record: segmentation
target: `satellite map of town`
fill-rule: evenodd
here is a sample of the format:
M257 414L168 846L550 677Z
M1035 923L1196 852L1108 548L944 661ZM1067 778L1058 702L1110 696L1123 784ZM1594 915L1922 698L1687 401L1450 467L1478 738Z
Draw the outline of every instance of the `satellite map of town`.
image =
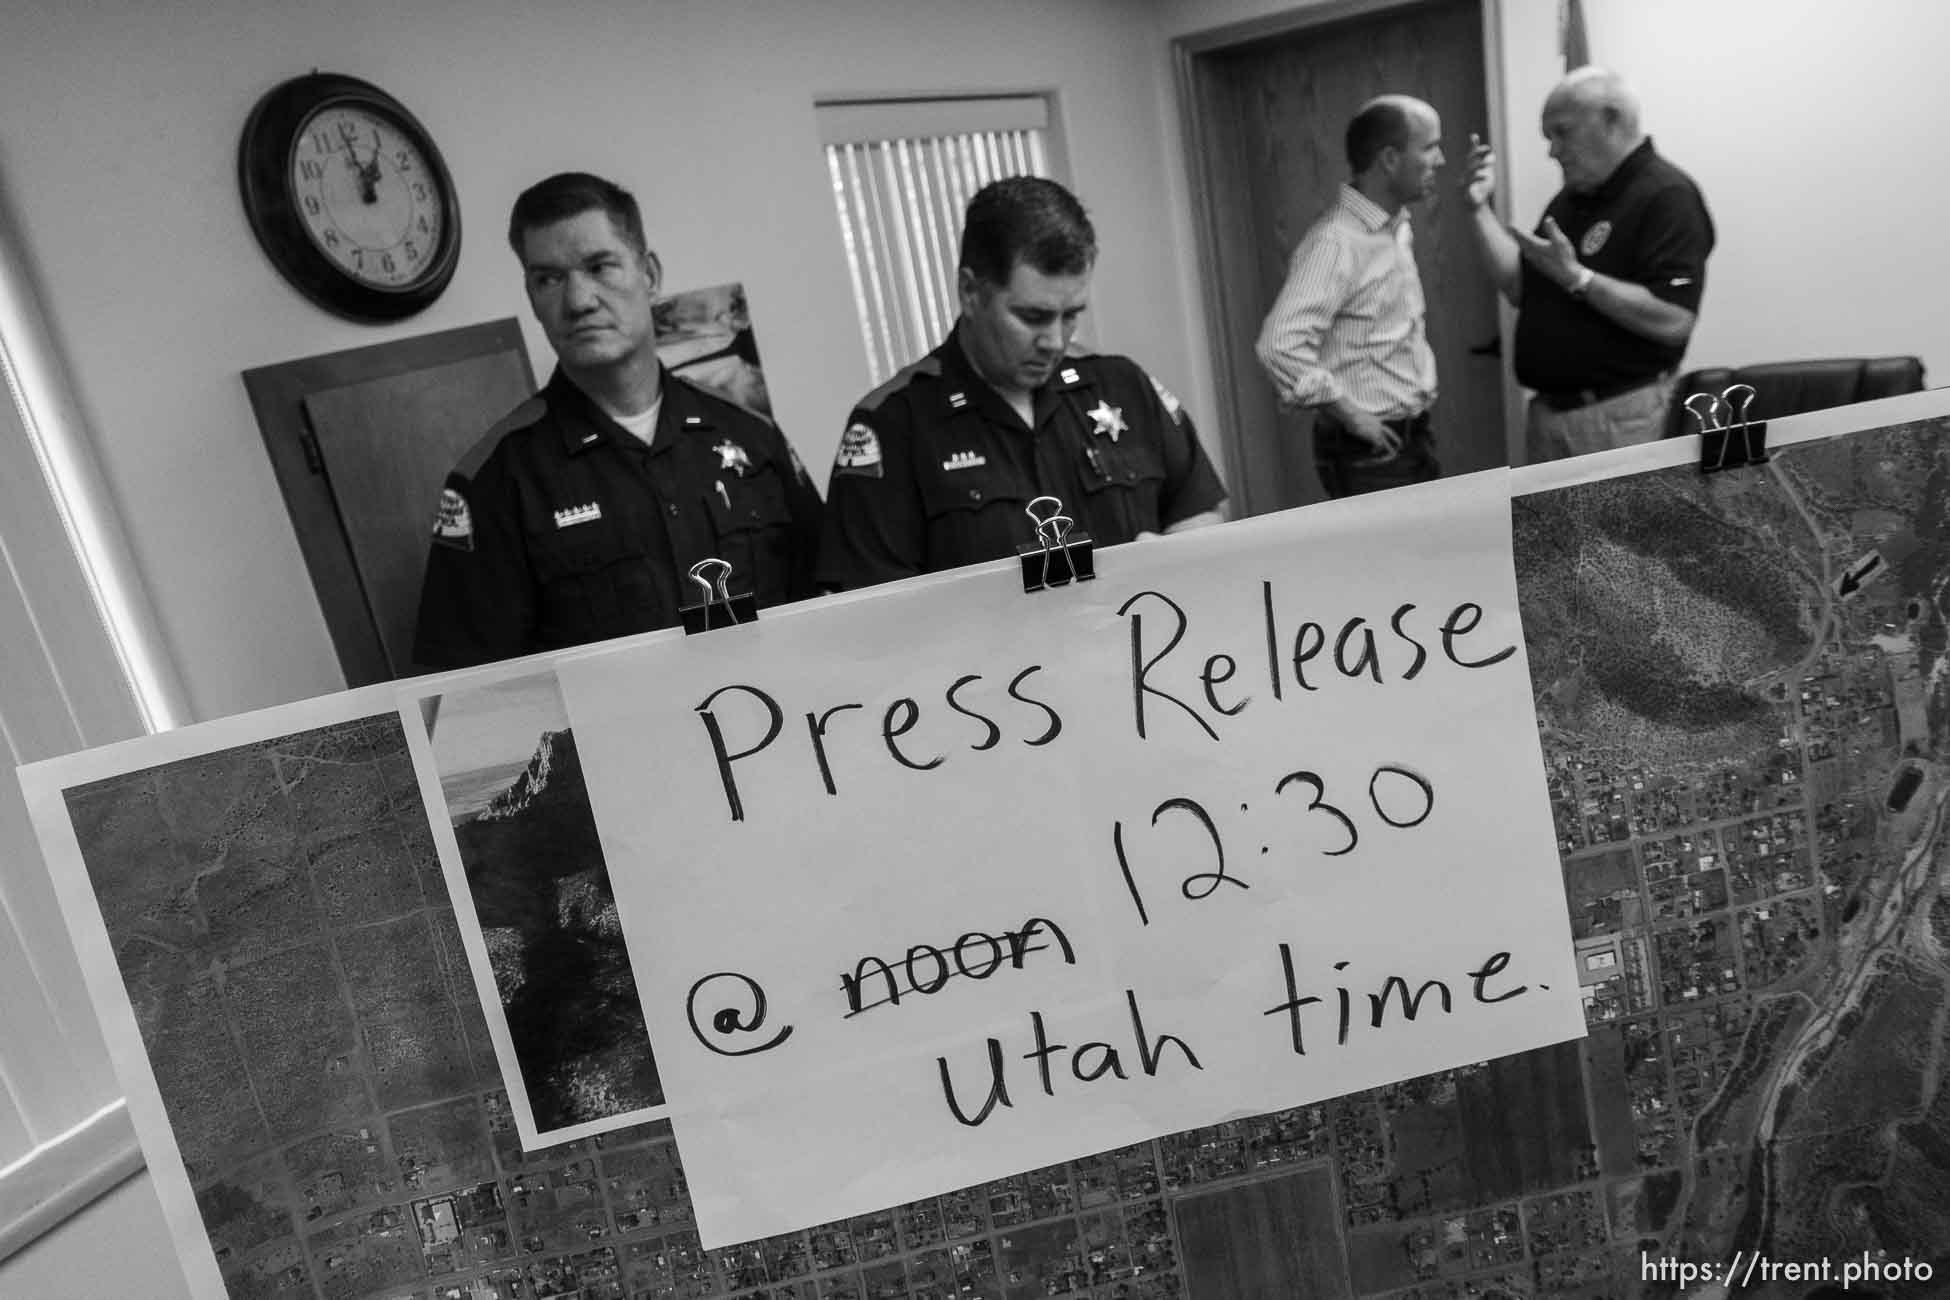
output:
M659 1123L524 1154L514 1132L398 721L378 716L73 788L68 806L208 1234L233 1300L664 1300L1027 1300L1279 1300L1286 1297L1665 1297L1681 1289L1657 1261L1900 1259L1933 1267L1936 1281L1854 1286L1851 1296L1950 1294L1950 904L1943 869L1950 730L1950 439L1938 421L1793 446L1764 465L1705 478L1691 467L1611 479L1519 499L1514 528L1529 654L1590 1032L1584 1040L1108 1153L820 1228L716 1251L699 1249L675 1143ZM1743 1296L1840 1295L1818 1282L1760 1278Z

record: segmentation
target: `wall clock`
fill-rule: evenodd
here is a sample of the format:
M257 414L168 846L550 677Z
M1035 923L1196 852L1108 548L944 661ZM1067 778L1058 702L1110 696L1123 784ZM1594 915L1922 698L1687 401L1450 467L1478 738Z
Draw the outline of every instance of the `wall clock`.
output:
M453 276L460 245L460 212L450 175L432 138L399 101L372 84L347 76L316 72L281 83L258 100L245 124L239 148L239 177L245 211L258 241L278 271L317 305L356 321L391 321L419 312L438 297Z

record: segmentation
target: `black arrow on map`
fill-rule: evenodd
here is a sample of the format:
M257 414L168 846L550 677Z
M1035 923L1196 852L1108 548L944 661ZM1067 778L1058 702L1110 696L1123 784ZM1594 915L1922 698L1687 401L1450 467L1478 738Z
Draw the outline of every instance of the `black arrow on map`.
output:
M1844 573L1837 586L1838 595L1845 598L1856 593L1880 570L1883 562L1879 552L1872 552Z

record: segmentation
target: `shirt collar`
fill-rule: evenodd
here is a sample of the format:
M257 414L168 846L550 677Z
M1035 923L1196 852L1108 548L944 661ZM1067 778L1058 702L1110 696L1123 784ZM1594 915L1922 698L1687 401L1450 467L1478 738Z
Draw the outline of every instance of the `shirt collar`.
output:
M1391 216L1369 198L1350 185L1343 183L1339 190L1338 205L1341 210L1352 216L1370 231L1378 232L1384 229L1397 229L1408 220L1408 209L1406 204Z
M573 456L611 439L622 445L646 445L615 423L558 365L542 393L550 407L566 416L557 425L565 453ZM665 448L676 431L713 427L701 405L692 399L688 386L677 380L666 367L661 367L659 416L649 446L653 452Z
M1621 191L1649 162L1653 154L1652 138L1648 136L1626 156L1606 179L1590 193L1590 197L1596 199L1609 199Z
M967 322L959 318L947 339L933 352L941 364L941 398L945 414L951 416L973 408L986 409L992 419L1014 428L1016 418L1006 399L978 373L966 355L961 336ZM1084 386L1086 381L1076 365L1074 354L1066 354L1054 368L1049 379L1032 392L1032 408L1036 417L1034 427L1040 428L1062 391Z

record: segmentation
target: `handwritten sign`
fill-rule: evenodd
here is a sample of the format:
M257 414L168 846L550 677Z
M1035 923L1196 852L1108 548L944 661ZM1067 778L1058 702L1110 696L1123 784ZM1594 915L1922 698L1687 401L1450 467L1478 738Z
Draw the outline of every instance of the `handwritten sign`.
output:
M1286 1107L1575 1037L1583 1028L1517 610L1505 475L1493 472L1107 551L1097 581L1025 596L1010 566L987 566L698 637L562 658L558 669L706 1245L771 1235L1240 1115Z

